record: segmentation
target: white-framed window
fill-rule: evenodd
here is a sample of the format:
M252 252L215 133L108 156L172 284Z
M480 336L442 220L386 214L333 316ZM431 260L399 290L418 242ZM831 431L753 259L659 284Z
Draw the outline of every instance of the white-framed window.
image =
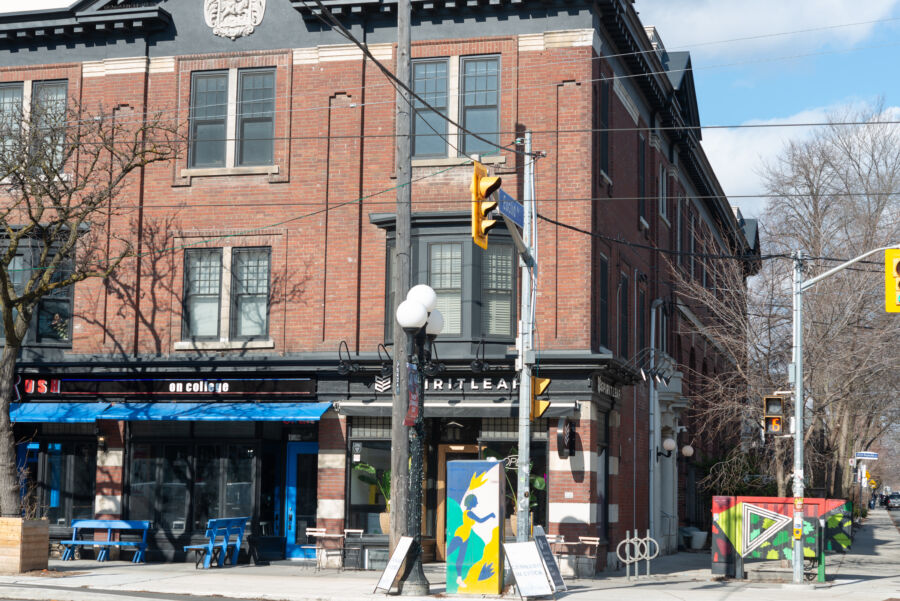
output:
M413 143L412 148L413 158L446 158L490 153L497 150L500 121L500 57L495 55L419 59L412 62L413 90L432 107L427 107L421 102L414 99L414 114L412 126ZM489 143L462 132L441 116L447 117L489 141Z
M275 68L235 69L194 72L191 79L190 114L190 139L189 164L191 168L222 168L272 165L274 161L274 126Z
M45 131L44 140L46 153L41 157L56 163L62 160L65 141L65 126L68 84L67 80L57 80L37 81L28 80L21 82L0 83L0 145L7 150L14 146L24 124L34 127L36 132ZM57 163L50 167L55 170L61 168Z
M182 330L182 339L193 341L234 341L263 340L268 338L270 258L271 254L269 247L257 247L239 248L214 248L190 249L185 252Z

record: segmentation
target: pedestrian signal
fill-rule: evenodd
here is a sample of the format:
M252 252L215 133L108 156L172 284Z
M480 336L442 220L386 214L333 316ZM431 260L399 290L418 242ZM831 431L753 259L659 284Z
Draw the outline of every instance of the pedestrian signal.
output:
M764 430L766 434L781 434L783 431L784 407L784 401L782 397L772 396L768 396L764 398Z

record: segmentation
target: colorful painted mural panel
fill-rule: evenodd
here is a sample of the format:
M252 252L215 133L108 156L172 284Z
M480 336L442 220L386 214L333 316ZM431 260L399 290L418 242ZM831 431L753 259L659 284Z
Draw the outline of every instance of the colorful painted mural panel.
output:
M733 576L736 555L748 560L758 559L762 560L791 559L793 553L792 530L793 498L759 497L733 497L717 496L713 498L712 557L712 574ZM851 504L845 500L835 499L805 498L803 508L803 542L804 556L810 558L817 556L817 536L821 536L825 551L844 551L849 548L851 540ZM820 527L820 519L824 521L824 529Z
M504 479L502 473L503 463L495 461L449 461L447 465L447 489L446 514L447 534L446 592L452 594L501 594L503 575L501 545L503 538Z

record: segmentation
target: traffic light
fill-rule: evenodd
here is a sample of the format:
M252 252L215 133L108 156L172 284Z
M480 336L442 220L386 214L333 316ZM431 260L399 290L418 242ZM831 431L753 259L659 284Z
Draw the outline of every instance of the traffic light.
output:
M784 406L784 402L782 397L774 396L767 396L763 398L764 404L764 432L767 434L782 434L783 430Z
M551 382L550 378L542 378L531 376L531 411L530 416L532 420L539 419L551 404L549 400L536 398L544 394Z
M900 312L900 249L889 249L885 251L885 276L886 296L885 300L887 312Z
M501 187L501 177L487 176L487 171L483 165L475 160L473 177L471 185L472 199L472 214L471 221L473 242L482 248L487 250L487 232L497 224L496 220L486 218L487 214L491 212L496 206L498 202L486 200Z

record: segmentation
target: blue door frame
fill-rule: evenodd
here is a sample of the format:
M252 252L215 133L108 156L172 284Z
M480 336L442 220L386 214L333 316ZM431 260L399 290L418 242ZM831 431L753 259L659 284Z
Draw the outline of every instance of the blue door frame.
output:
M307 527L315 527L315 502L316 496L318 442L288 442L286 457L284 516L287 559L315 558L315 550L305 546L305 531ZM313 501L311 508L309 503L310 495ZM311 454L313 460L309 461Z

